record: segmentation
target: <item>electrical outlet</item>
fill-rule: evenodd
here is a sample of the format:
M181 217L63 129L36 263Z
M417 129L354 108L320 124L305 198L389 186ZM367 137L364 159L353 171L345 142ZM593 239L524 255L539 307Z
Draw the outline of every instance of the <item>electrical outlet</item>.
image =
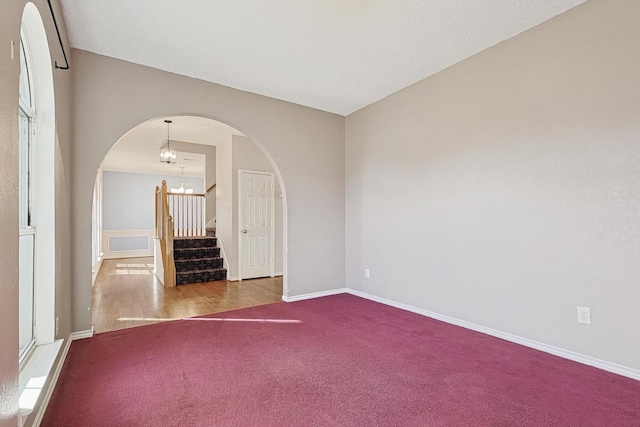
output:
M591 321L590 308L586 307L582 307L578 306L577 311L578 323L586 324L590 325Z
M55 333L56 337L57 337L59 329L59 317L56 317L55 322Z
M370 278L370 271L369 269L365 269L364 274L365 274L365 278Z

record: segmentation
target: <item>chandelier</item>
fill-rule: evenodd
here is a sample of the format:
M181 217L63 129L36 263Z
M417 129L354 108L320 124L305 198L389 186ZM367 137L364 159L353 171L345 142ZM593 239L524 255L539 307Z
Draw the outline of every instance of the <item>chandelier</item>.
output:
M191 188L185 188L184 185L184 167L180 167L181 171L181 184L179 188L171 188L171 193L186 194L192 194L194 190Z
M169 125L173 122L170 120L163 120L167 125L167 143L166 147L163 146L160 151L160 161L167 164L176 163L177 157L175 150L170 149Z

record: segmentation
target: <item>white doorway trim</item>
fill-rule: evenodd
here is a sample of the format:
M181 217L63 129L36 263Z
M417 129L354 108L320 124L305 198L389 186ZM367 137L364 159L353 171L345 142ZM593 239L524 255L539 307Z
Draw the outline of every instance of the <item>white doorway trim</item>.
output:
M270 267L270 277L275 277L275 267L274 263L275 257L275 195L274 172L261 171L242 169L238 169L238 179L237 183L238 195L238 210L237 214L238 234L238 277L241 282L243 279L243 236L243 224L242 220L243 208L243 174L248 173L268 176L270 180L270 187L269 191L270 207L270 257L269 261Z

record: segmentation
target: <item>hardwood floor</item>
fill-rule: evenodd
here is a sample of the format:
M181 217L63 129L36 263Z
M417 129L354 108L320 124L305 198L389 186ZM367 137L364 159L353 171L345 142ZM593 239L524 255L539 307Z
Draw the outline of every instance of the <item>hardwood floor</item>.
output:
M187 317L202 315L281 301L283 285L282 277L246 280L239 282L220 281L183 285L172 288L165 289L153 273L153 258L104 259L93 289L93 326L96 333L104 332Z

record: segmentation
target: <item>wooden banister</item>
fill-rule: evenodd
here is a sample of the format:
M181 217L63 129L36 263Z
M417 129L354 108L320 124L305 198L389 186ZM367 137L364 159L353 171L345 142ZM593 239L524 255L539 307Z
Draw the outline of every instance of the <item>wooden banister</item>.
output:
M161 256L163 265L164 275L163 274L165 288L176 286L176 274L173 250L174 226L172 217L169 211L169 207L166 180L162 180L162 188L156 187L156 223L155 236L159 239L161 250Z
M156 210L155 237L159 240L164 274L164 288L176 286L176 273L174 255L174 237L200 237L206 235L205 216L205 194L175 193L168 192L166 180L162 180L162 187L156 187L156 195L155 206Z

